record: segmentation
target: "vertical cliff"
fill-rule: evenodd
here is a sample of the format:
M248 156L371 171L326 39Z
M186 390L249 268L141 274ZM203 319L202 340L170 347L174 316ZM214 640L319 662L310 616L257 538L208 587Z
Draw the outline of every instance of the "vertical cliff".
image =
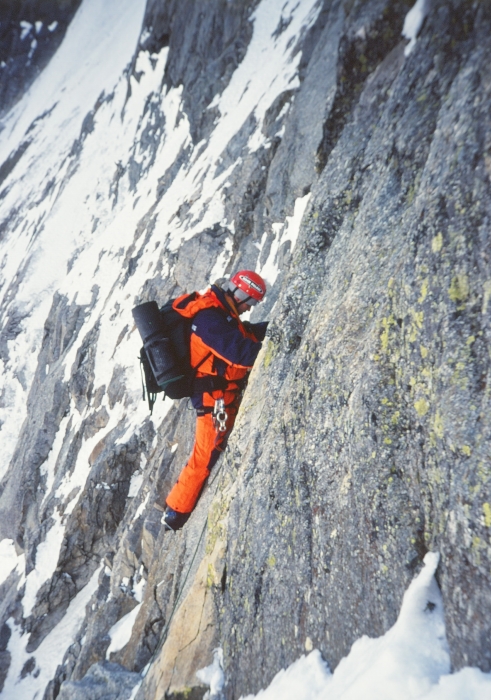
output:
M2 124L0 186L2 417L4 452L0 498L0 544L6 565L1 584L0 680L5 697L96 698L102 686L120 698L202 697L206 689L195 672L211 662L213 648L222 647L227 699L256 692L304 652L317 648L333 669L361 635L381 636L396 620L404 593L428 551L441 553L437 577L442 593L448 642L454 670L469 665L491 671L489 643L491 527L489 381L490 364L491 12L486 2L428 0L413 11L416 27L404 23L412 3L401 0L251 1L99 3L84 0L51 62ZM172 486L192 445L194 416L185 402L159 401L151 418L141 398L137 361L139 341L130 316L133 304L200 288L241 266L257 269L269 282L268 298L254 320L272 319L266 340L251 377L233 436L185 529L174 536L144 522L156 497ZM86 64L77 60L82 46L90 48Z

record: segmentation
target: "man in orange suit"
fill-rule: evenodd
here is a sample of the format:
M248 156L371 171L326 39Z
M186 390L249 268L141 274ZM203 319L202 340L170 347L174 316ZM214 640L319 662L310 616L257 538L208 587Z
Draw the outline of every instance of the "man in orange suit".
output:
M205 481L226 445L227 440L233 427L247 377L261 348L261 342L265 337L267 322L255 323L242 322L239 316L263 300L266 290L265 281L256 273L249 270L240 270L221 288L213 284L204 294L183 295L174 301L173 308L183 316L192 319L190 342L191 366L198 368L193 386L192 402L197 414L195 443L190 457L173 488L166 498L166 507L163 522L169 530L180 530L188 519L199 497ZM163 507L156 502L155 508Z

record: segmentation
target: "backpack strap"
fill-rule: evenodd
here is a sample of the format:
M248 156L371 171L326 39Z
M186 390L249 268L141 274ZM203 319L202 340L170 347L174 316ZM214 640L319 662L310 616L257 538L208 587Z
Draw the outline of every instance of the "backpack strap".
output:
M157 399L157 392L155 389L161 390L156 384L151 370L146 352L144 347L142 347L138 358L140 362L140 370L142 381L142 396L143 400L148 399L148 404L151 416L153 412L153 407Z

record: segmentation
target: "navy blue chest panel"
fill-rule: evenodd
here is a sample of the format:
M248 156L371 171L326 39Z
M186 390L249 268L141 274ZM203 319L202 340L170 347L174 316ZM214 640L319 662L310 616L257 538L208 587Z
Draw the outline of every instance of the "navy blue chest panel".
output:
M252 367L261 347L261 343L252 340L243 336L239 328L237 320L226 312L216 308L201 310L193 319L191 330L209 347L230 363L248 367ZM217 357L214 362L223 362ZM226 362L222 366L226 368Z

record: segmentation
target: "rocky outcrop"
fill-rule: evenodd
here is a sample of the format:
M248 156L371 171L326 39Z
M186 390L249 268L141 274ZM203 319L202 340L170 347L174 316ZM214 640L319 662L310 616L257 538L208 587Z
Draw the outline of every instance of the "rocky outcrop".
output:
M195 671L211 663L214 647L222 646L227 699L256 692L303 653L317 647L333 669L360 635L382 635L396 620L403 594L429 549L441 553L438 572L453 666L491 669L489 645L491 528L489 387L491 270L490 265L491 101L490 10L485 3L429 1L423 26L411 52L401 34L410 3L400 0L326 1L316 6L284 50L289 61L298 60L297 73L274 98L243 119L212 163L221 186L207 190L208 169L196 167L225 118L216 105L249 53L261 3L197 3L149 1L140 44L130 68L125 109L129 110L146 78L137 57L148 54L155 71L163 50L168 56L158 86L144 98L131 152L109 178L93 227L121 222L138 206L148 179L154 198L135 225L135 239L109 251L119 268L106 267L102 247L95 264L114 276L105 290L101 280L82 304L61 291L53 296L33 377L24 379L29 396L26 418L0 494L0 536L12 540L29 573L36 570L47 538L60 537L55 563L37 589L15 569L1 586L0 674L7 678L13 632L27 638L24 677L34 676L42 645L90 583L95 590L69 648L43 691L47 698L114 697L161 698L202 697L206 690ZM135 424L140 392L133 376L137 370L129 312L132 304L155 297L159 302L238 267L255 267L274 283L255 319L271 318L267 339L253 371L229 447L215 469L190 521L180 534L165 533L150 508L173 485L192 445L194 417L184 401L164 404ZM159 151L171 119L189 126L189 135L164 164ZM6 336L0 350L5 366L24 321L4 299ZM115 99L113 95L90 110L93 138ZM280 41L298 12L287 4L270 39ZM82 168L83 138L70 157ZM100 369L109 354L114 360L104 380ZM162 96L181 100L173 113ZM218 199L224 208L211 220Z
M135 685L139 679L138 675L125 670L115 664L106 663L102 664L94 664L81 682L67 681L63 683L57 696L61 700L84 700L89 697L95 700L104 700L109 697L113 696L125 700L129 700Z

